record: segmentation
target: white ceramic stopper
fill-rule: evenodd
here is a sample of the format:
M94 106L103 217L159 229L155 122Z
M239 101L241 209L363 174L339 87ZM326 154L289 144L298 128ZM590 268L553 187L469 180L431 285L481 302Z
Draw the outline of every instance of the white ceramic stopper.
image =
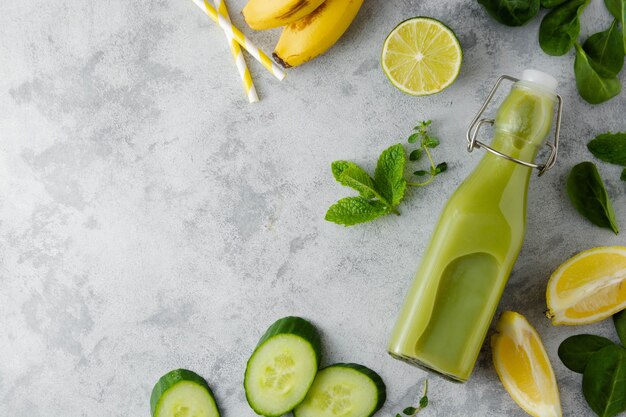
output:
M521 79L525 81L531 82L540 85L548 90L556 95L556 89L558 85L558 81L552 76L544 72L532 69L527 69L523 71Z

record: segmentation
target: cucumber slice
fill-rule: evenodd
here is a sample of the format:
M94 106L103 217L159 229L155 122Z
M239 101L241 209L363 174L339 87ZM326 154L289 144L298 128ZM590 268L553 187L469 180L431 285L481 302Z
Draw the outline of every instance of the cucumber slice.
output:
M212 392L204 379L195 373L191 371L183 369L178 369L169 372L160 378L153 388L150 401L151 407L151 412L153 417L219 417L220 414L213 396Z
M304 399L316 375L321 358L320 339L318 332L311 323L299 317L285 317L272 324L262 337L247 364L244 381L244 386L247 400L251 408L258 414L270 417L280 416L290 411Z
M304 401L296 407L293 413L295 417L369 417L376 413L383 405L386 399L386 387L381 377L375 372L368 368L361 365L349 363L332 365L319 371Z

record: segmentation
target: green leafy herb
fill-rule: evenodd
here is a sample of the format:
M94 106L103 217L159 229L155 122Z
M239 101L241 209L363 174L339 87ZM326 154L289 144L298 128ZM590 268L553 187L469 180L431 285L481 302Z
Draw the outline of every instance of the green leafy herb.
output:
M384 203L380 201L366 199L362 197L348 197L340 200L329 208L324 219L328 221L348 226L370 221L387 214L392 210Z
M605 4L610 13L619 21L622 27L623 44L623 48L626 52L626 0L605 0Z
M552 8L560 5L564 3L569 0L541 0L541 7L546 8Z
M558 356L566 367L575 372L579 373L583 372L592 355L605 347L614 344L610 339L598 336L585 334L568 337L560 345L558 351Z
M587 147L595 157L603 161L622 166L626 166L626 132L622 133L613 134L609 133L599 135L594 139L588 143Z
M567 180L567 192L572 203L579 213L598 226L612 229L617 234L619 231L612 206L606 190L596 167L592 162L583 162L573 167Z
M580 32L580 16L588 4L590 0L571 0L550 11L543 19L540 26L539 35L539 43L544 52L550 55L557 56L563 55L569 51L575 43Z
M618 95L621 91L621 85L618 77L602 77L593 67L586 53L580 45L576 43L576 56L574 66L574 70L576 79L576 83L580 96L591 104L598 104L606 101Z
M583 393L586 400L593 411L600 417L612 417L626 410L626 350L622 347L612 344L591 355L592 356L583 373Z
M613 316L614 324L618 335L622 345L626 346L626 309Z
M609 28L605 31L597 33L588 38L583 47L588 57L590 64L597 73L602 77L616 77L622 69L624 64L624 47L622 43L622 34L617 22L616 18Z
M380 155L375 171L374 181L377 189L387 202L393 207L397 206L403 198L406 187L406 181L404 178L404 170L406 162L406 157L404 149L400 144L391 146Z
M428 157L430 165L429 170L418 170L414 172L415 176L421 177L429 175L428 179L422 182L411 182L407 185L418 186L422 186L427 185L432 182L435 176L448 170L446 161L435 165L430 149L436 148L440 143L439 139L429 134L429 126L432 124L430 120L420 122L417 126L414 127L414 133L411 134L407 140L410 144L419 143L420 148L416 149L412 151L409 158L412 161L418 161L423 153Z
M538 13L540 8L540 0L478 0L478 3L484 6L487 11L494 19L503 24L510 26L521 26L525 24L535 17Z
M421 410L428 406L428 399L427 395L428 385L428 380L425 380L423 388L423 392L419 398L418 405L406 407L402 412L405 416L413 417ZM399 412L395 417L403 417Z
M434 148L439 144L439 140L427 134L431 121L424 121L414 128L414 133L407 139L414 144L419 140L420 148L413 150L409 156L410 160L418 160L423 152L427 154L431 165L430 170L416 175L430 175L430 179L422 183L408 183L404 177L406 161L406 154L402 144L396 144L383 151L378 160L373 179L365 170L353 162L340 160L332 163L331 168L334 178L341 184L351 188L358 192L360 196L343 198L329 208L324 219L338 224L349 226L370 221L387 214L392 213L399 214L397 207L403 200L407 186L422 186L431 182L436 175L446 171L447 166L446 162L435 165L428 148Z

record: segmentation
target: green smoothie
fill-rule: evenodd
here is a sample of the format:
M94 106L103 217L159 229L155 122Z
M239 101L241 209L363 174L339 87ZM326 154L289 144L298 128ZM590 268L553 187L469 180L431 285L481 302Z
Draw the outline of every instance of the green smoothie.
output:
M435 371L459 381L466 381L470 375L510 273L520 251L524 238L528 183L532 169L487 152L479 165L451 197L442 214L402 308L391 338L388 349L392 356ZM531 163L550 131L555 101L555 94L547 88L529 81L521 81L516 83L498 111L495 126L495 135L491 146L502 153Z

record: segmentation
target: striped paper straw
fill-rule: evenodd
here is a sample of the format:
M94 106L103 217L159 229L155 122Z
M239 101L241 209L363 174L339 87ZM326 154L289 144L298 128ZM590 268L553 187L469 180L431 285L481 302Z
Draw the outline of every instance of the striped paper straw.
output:
M239 44L226 31L225 33L229 43L232 54L239 72L247 96L250 103L257 102L259 101L252 78ZM227 8L224 0L214 0L215 6L219 14L228 20L229 24L231 22Z
M227 35L231 36L245 49L254 57L269 71L279 80L284 79L285 75L284 71L276 64L264 53L258 48L238 29L226 20L223 16L219 15L214 7L210 4L208 0L192 0L199 8L213 20L220 25Z

